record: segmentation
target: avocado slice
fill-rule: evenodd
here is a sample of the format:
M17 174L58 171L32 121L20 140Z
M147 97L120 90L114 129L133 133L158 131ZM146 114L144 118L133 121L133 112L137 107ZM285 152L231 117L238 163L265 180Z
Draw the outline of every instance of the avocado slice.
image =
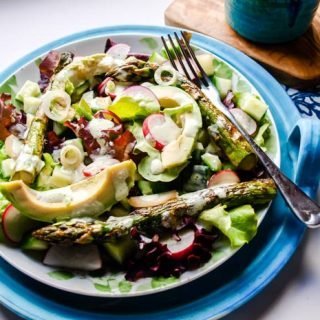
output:
M195 139L184 135L180 135L178 139L170 143L166 146L164 148L161 154L161 158L163 167L166 169L174 168L175 167L180 166L186 163L188 159L192 152Z
M162 86L159 85L155 86L150 86L149 88L156 96L160 104L163 109L170 108L174 108L180 106L186 106L192 105L193 107L191 112L189 112L186 121L192 120L192 126L197 127L197 130L193 130L194 136L196 135L198 130L202 127L202 118L200 110L195 100L187 93L181 89L176 87L170 86ZM189 132L186 132L186 136L190 136ZM188 126L186 130L190 131Z
M78 217L95 217L110 209L115 203L122 200L127 197L130 189L134 184L134 179L136 167L133 161L128 160L105 169L97 175L69 186L51 190L43 191L37 191L29 187L21 180L0 183L0 192L24 215L32 219L46 222L50 222Z
M195 140L199 131L202 126L202 119L200 110L195 100L188 94L180 88L169 86L151 86L149 89L155 94L159 101L161 106L165 111L168 110L186 107L186 111L184 117L184 125L182 129L182 134L174 141L165 146L161 153L161 161L165 170L179 168L183 168L192 152ZM177 170L178 174L181 170Z

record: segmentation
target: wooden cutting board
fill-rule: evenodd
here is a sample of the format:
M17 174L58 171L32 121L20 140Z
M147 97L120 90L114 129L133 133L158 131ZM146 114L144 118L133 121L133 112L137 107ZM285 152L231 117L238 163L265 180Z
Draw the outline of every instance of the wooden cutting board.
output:
M290 86L301 88L311 87L320 83L320 6L312 25L306 33L298 39L289 43L277 45L257 44L245 39L239 35L226 23L224 11L224 0L175 0L167 9L165 13L165 21L168 25L185 28L203 33L225 42L230 45L242 51L262 64L282 82Z

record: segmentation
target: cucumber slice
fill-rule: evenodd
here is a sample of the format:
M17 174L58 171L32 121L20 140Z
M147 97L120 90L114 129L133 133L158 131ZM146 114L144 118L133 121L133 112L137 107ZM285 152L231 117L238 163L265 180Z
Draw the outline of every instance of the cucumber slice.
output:
M197 55L197 58L201 66L208 76L209 76L213 75L215 70L213 62L213 58L212 55L208 54L200 54L202 55Z
M213 63L215 69L214 72L215 76L220 77L218 78L228 79L232 79L233 72L231 68L225 63L221 61L220 60L217 65L217 60L216 59Z
M191 176L189 178L183 186L183 190L186 192L191 192L206 188L207 183L207 179L208 179L210 175L210 171L208 167L203 165L194 165L193 168Z
M117 262L121 265L122 264L123 264L126 259L133 253L136 247L136 242L129 237L124 237L114 242L108 242L104 243L104 247L109 255Z
M258 121L260 121L266 112L268 108L268 106L256 96L254 94L246 92L241 92L243 93L239 93L235 94L234 100L238 107L239 107L253 118Z
M29 80L27 80L22 87L18 92L15 97L17 101L24 102L25 97L39 97L41 93L40 88L38 84Z
M215 75L213 78L213 83L217 89L219 93L220 98L223 99L225 98L229 90L230 91L232 88L232 80L230 79L222 78Z
M201 156L201 157L203 161L211 170L215 172L221 170L222 166L222 164L218 156L208 153L206 153Z
M148 61L154 63L156 63L160 65L167 61L167 59L165 59L162 55L157 52L153 52Z
M215 155L219 155L221 154L221 150L217 144L213 141L210 141L210 142L207 146L205 150L206 153L214 154Z
M1 167L2 171L1 171L4 178L10 178L12 175L13 174L16 162L14 159L9 158L4 160L1 163Z
M24 238L20 247L22 248L20 249L27 250L42 251L47 250L49 246L48 242L34 238L31 234Z
M23 108L25 112L30 114L35 115L41 103L41 99L38 97L32 97L26 96L25 98L24 96L24 101Z

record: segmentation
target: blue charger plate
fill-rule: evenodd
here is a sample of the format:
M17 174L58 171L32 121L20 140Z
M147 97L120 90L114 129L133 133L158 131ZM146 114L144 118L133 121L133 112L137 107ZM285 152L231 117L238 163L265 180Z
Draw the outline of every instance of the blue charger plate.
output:
M279 195L273 203L254 240L243 248L219 268L197 280L176 289L148 296L129 298L94 298L63 292L40 283L17 271L2 259L0 259L0 294L2 304L24 318L33 320L44 319L111 319L208 319L219 318L229 313L250 299L266 286L284 266L295 251L302 238L305 228L290 212ZM301 119L297 109L277 81L259 65L242 53L223 43L203 35L195 34L192 40L194 44L222 57L247 77L260 93L270 107L275 120L280 138L281 150L281 169L301 186L310 196L315 196L320 175L316 161L320 156L320 124L319 120ZM118 26L91 30L71 35L48 44L25 56L0 74L0 83L25 64L51 49L71 42L98 36L110 36L118 34L132 34L163 35L175 29L165 27L134 26Z

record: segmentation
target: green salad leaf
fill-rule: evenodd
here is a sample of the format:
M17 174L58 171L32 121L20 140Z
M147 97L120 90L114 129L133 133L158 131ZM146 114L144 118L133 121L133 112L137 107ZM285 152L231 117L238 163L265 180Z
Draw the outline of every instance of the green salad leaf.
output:
M154 102L154 100L146 98L148 97L135 98L127 96L121 96L120 98L115 100L114 102L108 109L117 115L122 121L144 118L149 115L160 111L160 106Z
M1 192L0 195L0 224L2 220L2 217L3 213L6 208L10 203L2 194Z
M219 59L214 59L213 61L214 71L214 75L217 77L225 79L231 79L233 74L233 72L231 68L225 63L222 61L217 60Z
M80 116L80 117L84 117L86 119L90 121L93 117L93 113L90 107L90 106L85 99L82 98L79 102L80 103L73 104L73 106L76 112L76 114Z
M0 181L8 181L9 179L10 178L5 177L2 170L2 161L8 159L8 155L6 154L5 149L4 142L2 141L0 141Z
M249 242L255 235L257 231L257 217L254 210L251 205L245 205L226 211L226 206L219 205L213 208L202 212L197 220L205 227L203 228L210 230L214 227L220 230L224 235L228 237L233 248L242 246L244 244Z
M140 122L136 121L131 125L127 127L132 132L135 137L137 142L134 148L133 152L134 154L145 153L146 155L140 162L138 166L138 171L141 176L145 179L152 182L169 182L174 180L178 177L180 173L187 165L187 163L183 165L168 169L159 174L152 174L151 169L152 161L156 159L161 160L161 155L159 151L151 146L148 142L144 139L142 131L142 126Z

